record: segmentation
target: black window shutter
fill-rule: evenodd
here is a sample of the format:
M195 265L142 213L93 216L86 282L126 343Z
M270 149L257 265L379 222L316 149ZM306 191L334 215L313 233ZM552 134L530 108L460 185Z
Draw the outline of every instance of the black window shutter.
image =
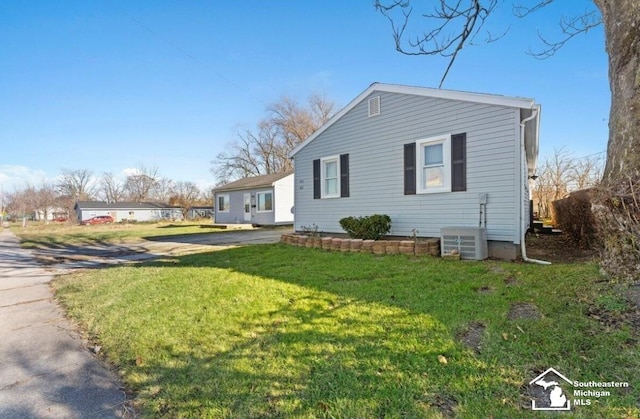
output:
M404 195L411 195L416 194L416 145L415 143L409 143L404 145Z
M313 160L313 199L321 199L321 180L320 159L315 159L317 160Z
M340 157L340 197L349 197L349 154L341 154Z
M451 140L451 155L452 163L451 161L452 173L452 191L466 191L466 133L452 135Z

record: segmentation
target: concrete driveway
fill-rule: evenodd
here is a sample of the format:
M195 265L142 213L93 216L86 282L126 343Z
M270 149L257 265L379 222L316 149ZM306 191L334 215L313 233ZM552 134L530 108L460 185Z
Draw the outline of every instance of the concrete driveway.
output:
M242 245L277 242L286 229L273 229L219 232L208 234L163 237L132 244L96 244L91 246L63 247L27 250L21 248L17 237L7 229L0 230L0 418L118 418L135 416L121 384L115 375L103 366L54 300L49 284L55 273L64 273L69 270L111 264L140 261L159 257L218 250Z
M238 230L195 234L154 237L134 243L95 243L91 245L70 246L34 249L34 254L41 264L47 265L51 273L62 274L69 270L81 268L99 267L101 265L106 265L138 262L168 256L175 256L220 250L232 247L255 244L278 243L282 234L292 232L291 228L273 228Z

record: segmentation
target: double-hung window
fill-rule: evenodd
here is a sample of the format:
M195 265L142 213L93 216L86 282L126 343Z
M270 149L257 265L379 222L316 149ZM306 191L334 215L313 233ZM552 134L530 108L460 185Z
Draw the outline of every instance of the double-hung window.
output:
M416 166L418 170L417 193L426 193L447 192L451 191L451 140L450 136L442 136L417 141Z
M340 197L340 159L338 155L321 159L321 174L322 198L329 198Z
M257 212L268 212L273 211L273 192L269 191L263 192L257 192L256 196L257 202Z
M219 212L229 212L230 208L230 201L228 193L223 195L218 195L217 210Z
M350 197L349 175L349 153L315 159L313 161L313 199L338 198Z
M404 144L404 195L410 195L443 192L467 191L466 172L467 159L466 154L466 132L452 135L444 135L424 139Z

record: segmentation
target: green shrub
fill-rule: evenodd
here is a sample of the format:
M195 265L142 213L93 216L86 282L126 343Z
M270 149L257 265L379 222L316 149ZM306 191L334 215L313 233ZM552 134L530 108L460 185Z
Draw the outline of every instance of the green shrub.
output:
M339 221L341 226L351 238L377 240L385 236L391 230L391 218L387 215L374 214L370 216L352 217L354 216L343 218Z

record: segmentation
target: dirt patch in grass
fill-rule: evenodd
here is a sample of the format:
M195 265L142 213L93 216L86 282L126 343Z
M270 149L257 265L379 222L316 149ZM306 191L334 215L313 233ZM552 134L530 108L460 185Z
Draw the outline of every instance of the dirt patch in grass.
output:
M456 412L457 402L452 396L445 394L436 395L431 405L439 410L441 414L445 417L456 417Z
M518 285L518 282L514 277L510 276L506 278L505 277L504 284L508 286L514 286Z
M599 256L598 250L582 247L577 244L569 237L563 234L558 235L534 234L528 234L526 240L527 256L534 259L544 260L559 263L575 263L593 261Z
M621 285L616 288L614 293L602 294L593 304L589 306L587 312L588 316L602 324L605 328L620 329L627 327L631 332L633 337L629 343L633 343L640 339L640 284L633 284L631 285Z
M494 292L494 290L492 287L488 286L484 286L480 287L474 288L475 292L479 294L490 294Z
M510 320L516 320L523 319L536 320L542 318L542 315L536 305L531 303L516 303L512 304L508 313L507 314L507 318Z
M633 304L636 309L640 309L640 283L630 286L626 293L627 299Z
M458 340L464 345L472 349L475 353L479 353L481 348L481 343L483 334L486 327L485 325L479 322L473 322L467 326L467 328L458 335Z

